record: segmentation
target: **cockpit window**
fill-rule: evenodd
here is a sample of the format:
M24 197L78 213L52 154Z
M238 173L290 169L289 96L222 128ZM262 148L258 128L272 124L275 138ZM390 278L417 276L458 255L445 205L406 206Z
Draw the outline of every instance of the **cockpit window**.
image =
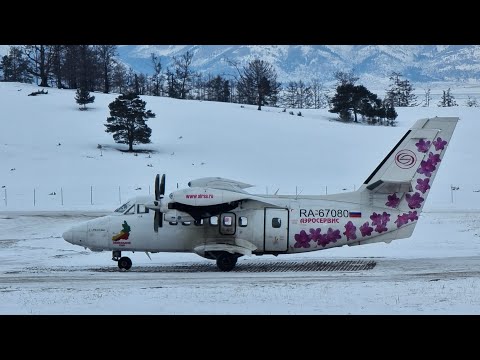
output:
M124 213L127 214L134 214L135 212L135 206L133 205Z
M114 211L114 212L123 213L133 205L133 201L127 201L129 202L125 203Z

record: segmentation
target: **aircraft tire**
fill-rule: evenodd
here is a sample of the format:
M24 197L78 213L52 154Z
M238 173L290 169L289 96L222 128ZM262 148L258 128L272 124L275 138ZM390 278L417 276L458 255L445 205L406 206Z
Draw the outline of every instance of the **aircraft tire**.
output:
M129 270L132 266L132 262L130 258L128 257L121 257L118 261L118 267L121 269Z
M223 271L229 271L233 270L237 262L237 255L228 253L229 252L223 252L219 253L216 259L216 263L218 268Z

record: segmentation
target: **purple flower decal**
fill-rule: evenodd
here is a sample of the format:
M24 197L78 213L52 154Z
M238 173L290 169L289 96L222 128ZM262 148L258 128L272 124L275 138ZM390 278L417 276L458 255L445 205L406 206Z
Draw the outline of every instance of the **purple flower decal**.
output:
M381 215L374 212L370 217L370 218L372 221L372 225L380 225L382 220L382 216Z
M324 235L320 235L320 237L318 241L317 240L318 245L320 245L324 247L329 243L329 241L327 235L328 234L322 234Z
M400 200L397 196L395 192L393 195L388 195L388 201L384 204L389 207L396 208L398 205L400 201Z
M428 177L431 177L432 173L432 172L436 170L436 166L430 160L424 161L422 159L420 167L417 170L418 173L423 174Z
M301 230L300 234L295 234L294 239L295 237L296 242L294 245L295 248L309 248L310 246L309 242L310 240L309 236L307 234L304 230Z
M377 225L374 230L379 233L381 233L388 230L386 226L383 224L379 224L381 225Z
M408 219L408 214L404 214L406 213L403 214L398 216L397 220L393 223L395 223L397 224L397 228L399 228L404 225L408 223L409 217Z
M328 243L332 242L336 242L336 240L341 238L340 231L341 230L334 230L331 228L329 228L326 235L327 235L327 237Z
M398 215L398 217L396 221L394 222L397 224L397 228L398 228L408 223L408 221L412 221L418 220L418 216L417 211L409 211L409 213L407 214L405 213L401 215Z
M355 233L356 232L356 228L352 222L353 221L349 221L345 226L346 231L342 233L347 237L347 241L350 240L355 240L357 237Z
M313 242L317 242L320 238L321 234L320 235L321 230L320 228L314 229L312 228L308 231L310 231L309 239L315 241Z
M424 201L424 197L423 199L418 192L415 192L414 195L406 194L406 200L410 209L420 208L421 207L421 203Z
M386 225L390 219L390 214L383 212L383 214L376 214L376 212L374 212L370 217L370 218L372 221L372 225Z
M440 154L433 154L431 151L429 154L428 161L429 161L435 166L441 161L440 158Z
M430 178L420 179L421 178L417 179L417 184L415 188L420 191L424 194L429 188L430 190L429 179Z
M376 214L375 212L369 217L372 221L372 225L376 225L375 230L374 228L375 231L380 233L388 230L386 226L390 219L390 214L383 212L383 214Z
M366 222L360 227L360 229L362 236L362 237L369 236L370 236L373 230L373 228L369 226L369 224L370 223Z
M444 140L440 137L438 137L434 142L433 140L433 144L435 147L436 151L443 150L445 146L447 143L448 142Z
M418 220L418 216L417 211L409 211L408 215L408 219L413 222L414 221Z
M425 141L426 140L422 139L414 145L418 146L417 147L417 149L419 152L426 153L430 147L431 143L430 141L425 142Z

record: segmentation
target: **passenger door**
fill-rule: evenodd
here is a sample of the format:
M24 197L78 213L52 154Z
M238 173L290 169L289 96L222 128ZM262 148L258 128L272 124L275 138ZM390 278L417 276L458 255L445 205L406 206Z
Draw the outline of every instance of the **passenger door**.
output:
M280 252L288 251L288 219L289 213L287 209L279 209L265 208L265 216L264 229L265 233L264 244L264 251Z

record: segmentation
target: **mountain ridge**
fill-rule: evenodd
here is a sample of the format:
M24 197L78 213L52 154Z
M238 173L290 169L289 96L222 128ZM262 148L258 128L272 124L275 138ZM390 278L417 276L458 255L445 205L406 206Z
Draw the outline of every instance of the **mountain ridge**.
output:
M121 60L135 70L148 74L152 72L151 52L159 56L164 69L171 65L173 56L180 56L189 50L194 53L192 65L195 70L205 74L233 76L237 71L228 63L234 61L242 66L255 58L263 59L273 64L277 71L279 81L283 82L303 80L310 81L315 78L325 82L333 80L333 74L337 71L352 71L363 80L375 82L388 80L389 74L394 71L399 72L412 81L422 83L440 81L463 82L477 82L480 71L480 46L476 45L122 45L118 47Z

